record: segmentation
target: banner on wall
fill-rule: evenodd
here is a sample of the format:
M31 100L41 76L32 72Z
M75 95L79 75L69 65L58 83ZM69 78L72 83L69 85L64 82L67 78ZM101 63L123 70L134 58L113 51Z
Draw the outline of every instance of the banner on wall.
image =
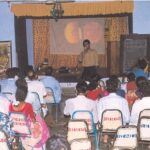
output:
M61 19L56 22L55 20L51 20L50 23L50 50L51 54L72 54L76 55L80 53L83 49L83 47L82 43L84 39L89 39L91 42L91 48L96 49L99 54L105 54L105 40L104 36L105 28L105 19L103 18L77 18L73 19Z

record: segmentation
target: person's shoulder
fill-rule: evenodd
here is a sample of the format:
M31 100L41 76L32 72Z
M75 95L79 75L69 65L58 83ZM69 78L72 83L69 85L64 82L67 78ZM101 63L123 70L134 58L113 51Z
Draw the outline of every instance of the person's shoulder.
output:
M26 107L31 108L32 106L33 105L27 102L25 102Z
M76 97L74 98L70 98L66 100L66 103L70 103L75 101L77 98Z

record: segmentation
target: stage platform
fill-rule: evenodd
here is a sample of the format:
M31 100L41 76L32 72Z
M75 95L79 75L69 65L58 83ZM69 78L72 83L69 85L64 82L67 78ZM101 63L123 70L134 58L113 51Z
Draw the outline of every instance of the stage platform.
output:
M66 71L63 72L59 71L59 69L54 70L53 76L61 83L61 82L65 83L63 82L78 82L81 77L83 70L82 68L76 69L78 68L68 68L68 71L64 72ZM107 73L107 69L105 68L98 68L97 70L98 74L102 77L106 77L108 76Z

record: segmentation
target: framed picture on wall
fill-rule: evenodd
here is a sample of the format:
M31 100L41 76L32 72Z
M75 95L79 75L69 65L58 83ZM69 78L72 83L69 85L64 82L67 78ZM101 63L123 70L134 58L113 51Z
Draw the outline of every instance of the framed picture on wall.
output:
M0 75L3 75L4 74L6 69L10 67L11 67L12 63L11 48L11 41L0 41Z

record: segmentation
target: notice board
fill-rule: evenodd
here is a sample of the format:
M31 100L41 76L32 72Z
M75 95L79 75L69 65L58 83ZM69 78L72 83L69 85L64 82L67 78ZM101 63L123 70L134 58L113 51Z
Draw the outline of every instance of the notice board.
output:
M120 69L121 73L127 73L133 70L133 69L136 65L138 61L138 59L146 57L149 61L150 59L150 54L149 50L150 46L150 35L140 34L132 34L128 35L123 35L121 36L120 45Z

